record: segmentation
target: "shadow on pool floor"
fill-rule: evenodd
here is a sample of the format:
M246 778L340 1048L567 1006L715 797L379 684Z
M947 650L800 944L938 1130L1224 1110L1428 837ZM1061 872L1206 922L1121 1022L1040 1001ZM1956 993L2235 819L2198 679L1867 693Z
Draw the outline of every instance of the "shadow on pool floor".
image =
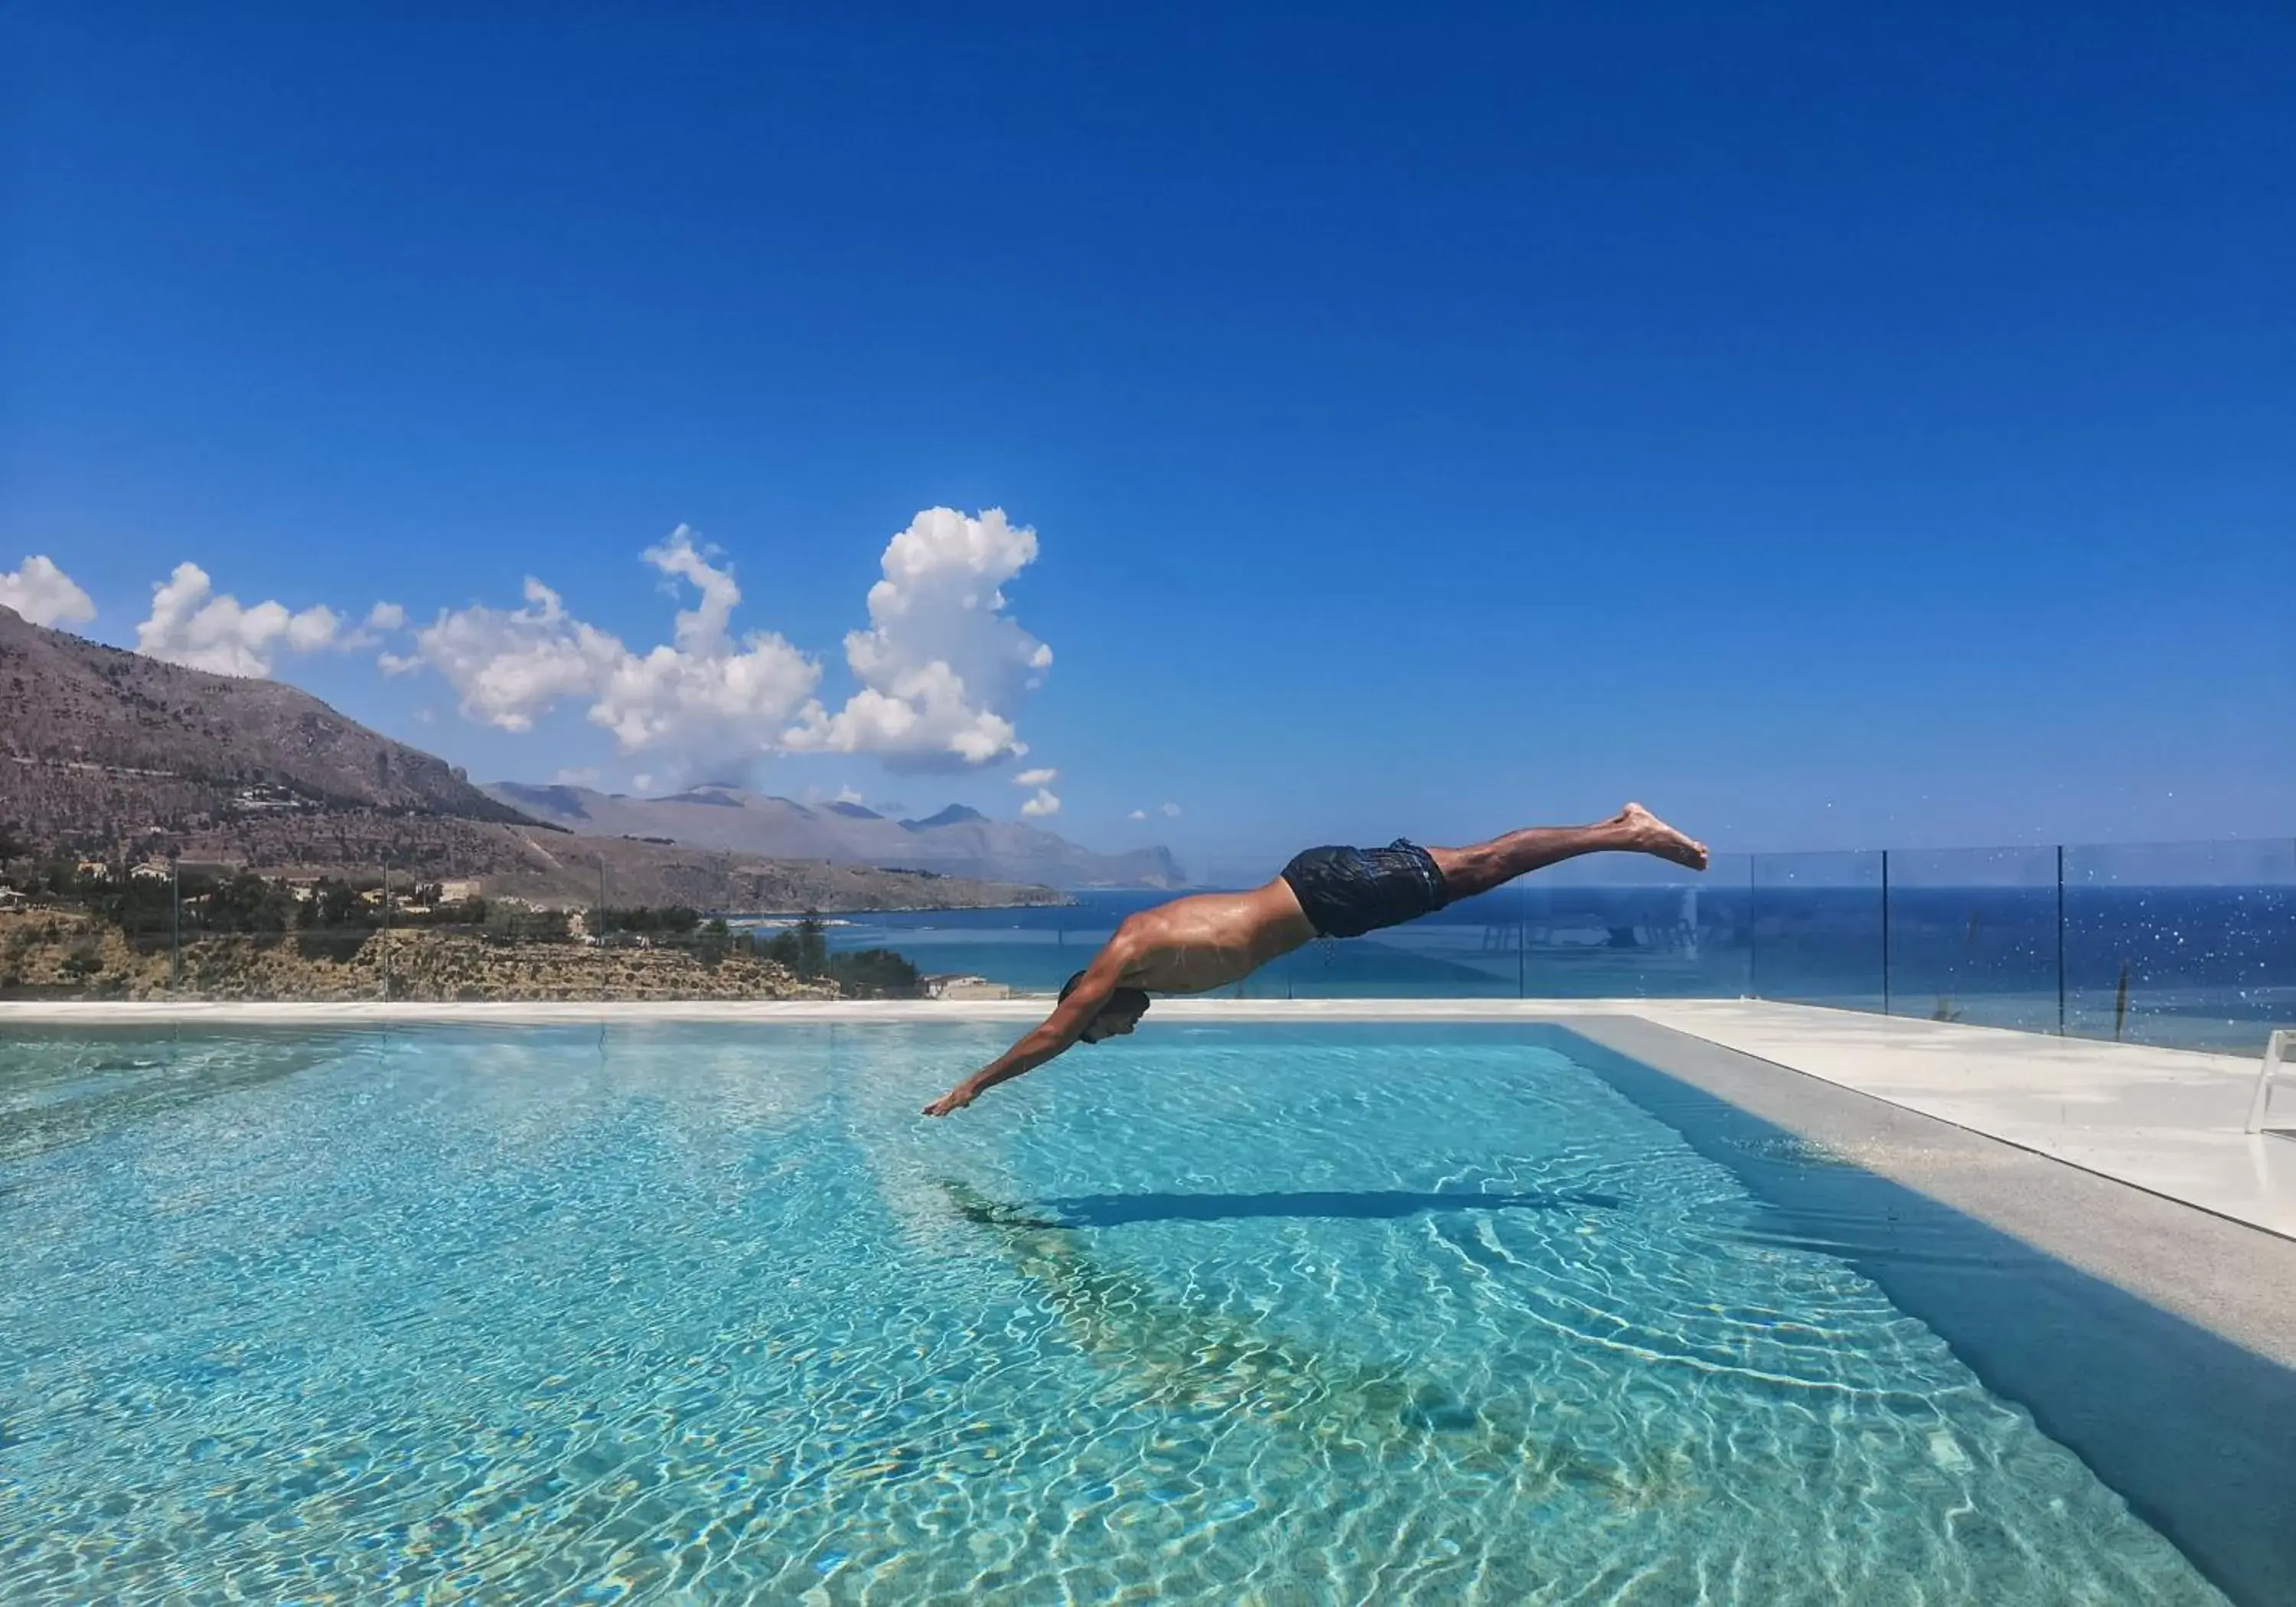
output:
M1009 1209L1014 1212L1043 1210L1056 1213L1056 1219L1007 1218L1011 1225L1047 1227L1102 1228L1146 1222L1235 1220L1259 1218L1393 1219L1424 1214L1505 1209L1558 1210L1618 1208L1625 1202L1617 1196L1591 1193L1500 1193L1379 1191L1311 1191L1241 1193L1157 1192L1085 1195L1051 1199Z
M959 1182L941 1183L956 1214L992 1231L1002 1256L1044 1294L1081 1349L1129 1382L1146 1405L1180 1412L1242 1411L1281 1431L1306 1437L1333 1461L1359 1459L1366 1467L1439 1446L1451 1466L1463 1472L1514 1479L1535 1499L1572 1488L1620 1509L1693 1498L1702 1491L1699 1474L1685 1447L1653 1447L1623 1459L1580 1447L1562 1434L1534 1434L1516 1402L1465 1402L1431 1381L1414 1380L1399 1368L1364 1363L1316 1350L1252 1323L1172 1300L1135 1277L1091 1258L1070 1226L1032 1218ZM1402 1196L1452 1201L1505 1196Z

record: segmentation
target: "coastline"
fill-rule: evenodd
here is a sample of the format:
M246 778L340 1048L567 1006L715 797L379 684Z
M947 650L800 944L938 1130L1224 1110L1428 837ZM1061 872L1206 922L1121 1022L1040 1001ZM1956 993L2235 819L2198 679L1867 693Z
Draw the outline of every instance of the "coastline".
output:
M817 909L811 911L825 925L859 925L855 917L891 914L939 914L1073 908L1084 907L1081 900L1064 891L1057 899L958 905L939 904L890 905L835 910ZM769 922L797 922L809 913L806 909L750 911L713 910L707 913L709 917L726 920L730 925Z

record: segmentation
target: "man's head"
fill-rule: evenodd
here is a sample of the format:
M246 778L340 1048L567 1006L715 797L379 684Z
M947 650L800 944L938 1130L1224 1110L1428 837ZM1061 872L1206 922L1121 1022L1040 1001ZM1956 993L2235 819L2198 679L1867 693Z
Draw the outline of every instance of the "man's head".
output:
M1131 1034L1150 1005L1150 996L1140 988L1120 988L1115 990L1086 1028L1079 1039L1086 1044L1095 1044L1107 1037ZM1060 998L1064 1001L1086 974L1079 971L1066 980L1060 991Z

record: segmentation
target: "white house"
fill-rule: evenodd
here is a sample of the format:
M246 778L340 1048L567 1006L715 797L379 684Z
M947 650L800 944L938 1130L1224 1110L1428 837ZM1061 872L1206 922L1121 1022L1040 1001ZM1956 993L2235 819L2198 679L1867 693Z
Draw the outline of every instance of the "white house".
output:
M925 976L922 980L925 995L928 998L955 1000L973 999L1007 999L1013 996L1010 984L993 982L976 974L943 973Z

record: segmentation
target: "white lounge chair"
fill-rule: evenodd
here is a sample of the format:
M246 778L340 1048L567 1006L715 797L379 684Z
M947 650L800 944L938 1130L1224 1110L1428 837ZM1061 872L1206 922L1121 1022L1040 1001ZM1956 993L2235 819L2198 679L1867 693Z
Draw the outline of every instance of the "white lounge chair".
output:
M2286 1052L2296 1045L2296 1029L2279 1029L2270 1033L2244 1131L2250 1135L2264 1131L2273 1081L2282 1068Z

